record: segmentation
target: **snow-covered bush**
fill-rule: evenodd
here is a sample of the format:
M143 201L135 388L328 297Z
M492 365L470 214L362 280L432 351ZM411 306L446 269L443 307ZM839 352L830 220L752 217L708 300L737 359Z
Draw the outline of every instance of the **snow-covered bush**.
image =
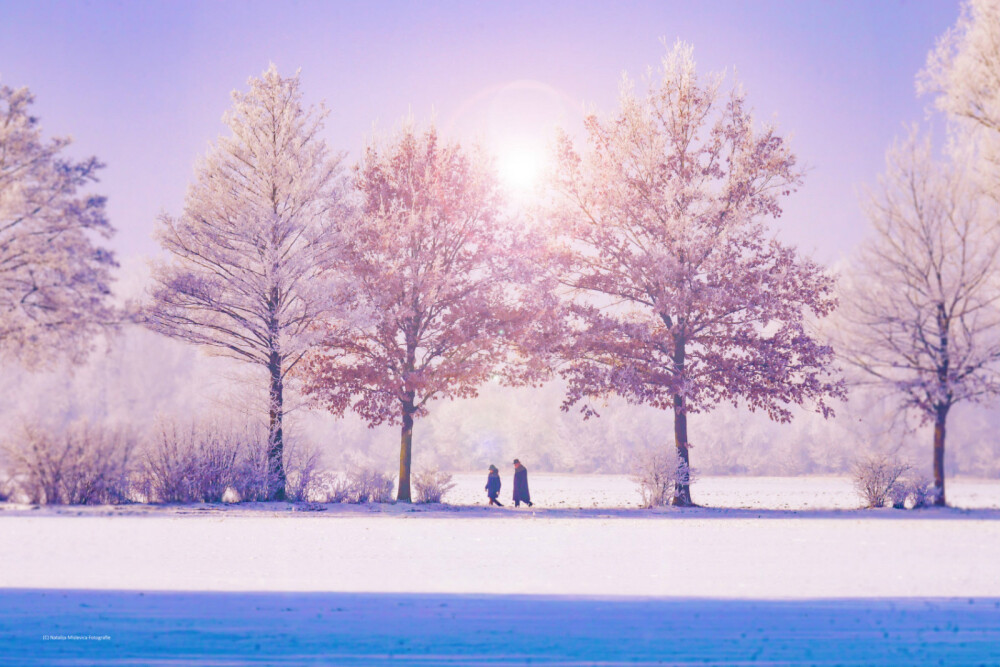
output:
M330 471L324 471L313 474L310 486L309 500L313 502L336 503L351 502L352 492L350 480L344 475Z
M414 475L413 485L416 492L417 503L440 503L444 495L455 486L450 473L432 469L419 472Z
M127 431L78 422L59 430L52 429L39 425L23 425L19 437L4 444L4 448L13 468L14 494L21 495L28 502L42 504L119 504L132 500L134 455L138 441Z
M909 490L907 480L901 479L890 487L888 495L888 502L893 509L906 509L906 502L909 496Z
M349 497L348 502L357 503L392 503L395 484L395 475L384 473L375 469L366 467L352 469L347 474L349 486Z
M201 425L178 426L174 424L166 424L147 448L142 473L145 495L149 502L212 502L235 501L246 502L267 500L277 481L268 460L270 445L265 429L248 427L238 429ZM309 500L318 454L311 450L303 450L285 445L286 490L288 499L294 502Z
M173 424L167 424L162 426L146 450L143 465L143 475L144 489L147 501L163 503L174 502L221 502L226 490L237 485L237 465L240 461L241 441L232 434L219 429L199 428L195 426L183 427Z
M277 487L278 477L272 466L269 455L270 441L262 428L248 433L244 439L233 480L233 487L240 502L267 501L270 497L270 490Z
M285 486L286 500L293 502L315 502L322 493L320 482L316 468L319 461L319 452L314 448L306 448L300 445L286 442L284 451L285 467L287 477Z
M0 502L5 502L9 500L13 494L14 490L13 481L6 473L0 472Z
M932 480L924 474L920 474L907 479L908 495L911 508L916 509L927 507L933 504L936 498L937 493L934 487Z
M651 447L635 454L632 463L632 481L638 485L641 497L641 507L648 508L669 505L674 495L676 486L680 481L689 483L693 480L691 468L683 464L674 447L669 445L660 447Z
M904 504L906 497L901 479L904 474L910 470L910 466L896 458L880 455L875 455L859 460L854 467L854 486L866 508L877 508L884 507L888 500L894 507L901 497Z
M331 471L311 472L309 485L302 499L313 502L361 504L366 503L393 503L393 493L395 486L395 477L367 466L351 467L345 474Z

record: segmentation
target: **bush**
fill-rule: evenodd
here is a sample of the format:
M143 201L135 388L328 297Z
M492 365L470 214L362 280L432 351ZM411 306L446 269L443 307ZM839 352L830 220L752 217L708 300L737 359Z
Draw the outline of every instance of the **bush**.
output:
M884 507L888 501L897 506L902 507L906 497L906 491L901 481L901 477L910 469L909 465L893 457L879 456L872 456L857 462L854 467L854 485L866 508Z
M383 473L374 469L365 467L354 469L348 472L349 496L348 502L357 503L393 503L393 494L395 483L395 475Z
M369 467L355 467L342 474L328 472L311 473L310 483L304 499L314 502L359 504L368 503L394 503L393 494L395 486L395 475L383 473Z
M910 508L917 509L930 506L937 497L937 490L934 486L934 483L924 474L913 476L906 480L907 499L910 501Z
M194 426L182 428L174 424L163 425L146 451L143 468L144 489L147 501L162 503L221 502L227 490L238 486L240 474L241 439L232 434L216 429L199 429Z
M677 483L685 479L689 484L693 480L692 471L687 465L683 464L674 447L668 446L660 448L651 448L636 454L633 459L631 480L638 485L641 496L641 507L648 508L669 505L674 496Z
M286 475L286 499L292 502L304 502L313 501L317 496L321 496L320 481L316 469L319 459L319 452L313 448L305 449L286 443L285 459Z
M352 496L350 480L345 476L332 472L321 472L313 474L309 500L316 502L333 503L350 502Z
M435 470L420 471L414 475L413 483L418 503L440 503L444 495L455 486L450 473Z
M45 504L119 504L132 501L133 492L133 457L137 444L136 439L125 430L101 428L82 421L60 430L51 429L37 425L24 425L21 430L21 437L3 446L13 465L14 483L10 494L19 493L30 503Z
M143 475L148 502L220 502L227 501L248 502L269 500L276 481L269 469L270 441L262 428L227 429L213 426L192 426L181 428L174 424L166 424L146 452ZM300 450L289 443L285 444L286 498L293 502L308 500L313 492L315 469L319 455L313 450Z
M13 480L4 474L0 474L0 502L5 502L9 500L14 493Z

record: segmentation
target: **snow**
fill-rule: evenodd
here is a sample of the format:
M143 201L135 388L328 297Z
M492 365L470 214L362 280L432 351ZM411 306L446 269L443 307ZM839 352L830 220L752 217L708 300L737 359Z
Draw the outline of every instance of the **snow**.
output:
M373 664L411 660L411 664L524 663L582 664L668 660L861 663L931 661L997 663L1000 656L1000 482L957 479L950 484L951 498L969 509L859 511L848 480L829 478L705 478L694 486L695 501L727 508L641 510L634 507L634 490L626 477L530 474L535 508L484 508L485 475L457 475L449 506L298 506L276 503L233 506L42 508L0 504L0 589L0 663L83 664L111 656L138 664L217 664L221 662ZM47 635L110 639L41 639Z
M0 627L17 629L16 633L0 633L0 652L7 664L78 665L107 660L115 664L224 665L241 664L426 665L539 664L547 665L642 664L996 664L1000 659L997 624L1000 602L979 600L807 601L765 601L682 599L606 599L468 595L286 594L177 594L16 591L0 597ZM42 635L67 636L95 636L95 640L41 639Z
M857 509L860 503L850 478L829 476L784 477L728 477L698 477L691 488L695 503L709 507L787 510ZM542 474L529 472L529 481L532 498L540 508L602 508L639 507L639 496L635 484L625 475ZM949 503L960 508L1000 508L1000 480L960 478L946 481ZM457 485L444 499L449 503L460 505L475 505L484 502L486 474L456 474L453 480ZM509 501L512 489L513 469L501 470L502 483L501 502Z

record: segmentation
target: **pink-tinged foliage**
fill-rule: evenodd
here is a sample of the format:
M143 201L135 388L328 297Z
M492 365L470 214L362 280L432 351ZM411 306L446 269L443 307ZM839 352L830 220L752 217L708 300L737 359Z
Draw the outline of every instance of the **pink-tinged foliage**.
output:
M341 310L344 286L337 273L344 221L349 219L344 203L340 156L332 156L321 135L325 110L304 109L298 77L282 78L273 66L259 78L251 78L249 93L233 92L234 109L224 117L233 134L222 138L200 165L181 217L163 216L158 234L162 246L173 255L171 261L157 266L147 322L155 330L265 369L269 375L270 421L273 463L279 482L275 492L280 497L283 483L282 444L283 391L287 375L319 339L318 321L335 321Z
M372 315L365 325L329 332L320 353L310 359L307 370L307 390L325 407L338 414L350 408L373 425L402 423L399 500L410 500L410 443L413 419L426 415L430 400L475 397L481 384L493 380L515 384L534 381L544 376L547 368L534 356L523 353L530 339L543 331L544 313L552 311L538 285L534 248L539 246L525 229L503 215L504 205L491 163L483 153L441 143L434 129L419 134L410 126L383 147L372 143L354 172L362 209L358 230L350 243L348 264L359 298L358 307Z
M834 309L833 280L821 267L772 237L766 221L781 215L781 200L799 185L802 174L785 142L769 126L758 130L739 87L720 96L721 76L698 79L690 47L679 44L663 59L660 76L641 97L626 79L622 87L620 111L611 118L587 118L587 153L580 155L566 136L559 141L555 185L560 197L553 213L557 226L555 252L563 284L569 288L574 341L565 351L569 388L564 409L582 401L585 416L595 414L590 400L614 392L634 402L676 412L675 441L685 460L688 446L684 415L708 410L723 401L742 403L781 422L791 419L790 405L811 403L826 416L832 413L826 399L842 395L841 385L827 372L834 353L807 333L806 317L824 317Z
M47 364L62 353L79 362L90 349L95 335L117 318L109 303L112 270L117 264L111 251L93 244L97 238L109 239L114 231L106 218L104 197L80 194L79 190L97 181L96 174L103 165L94 157L76 163L60 155L71 141L63 137L43 142L37 119L29 114L34 98L27 88L15 89L0 85L0 357L16 358L30 367Z

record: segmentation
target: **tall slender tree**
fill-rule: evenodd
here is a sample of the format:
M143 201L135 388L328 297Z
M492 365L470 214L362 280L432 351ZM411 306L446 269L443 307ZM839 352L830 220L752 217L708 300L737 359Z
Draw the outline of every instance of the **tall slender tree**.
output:
M332 155L321 136L326 110L303 107L299 77L283 78L272 65L260 78L250 78L248 93L233 92L233 109L223 117L233 135L221 138L198 168L181 217L162 216L158 232L159 241L172 259L156 267L147 321L152 329L264 369L267 375L270 446L269 462L274 498L284 498L283 425L285 380L316 341L319 321L337 317L343 302L343 287L335 272L347 220L340 155Z
M827 371L834 353L807 333L806 316L824 317L834 309L833 281L821 267L770 236L766 220L781 215L781 201L802 179L793 154L771 127L757 129L740 87L720 95L721 76L698 77L691 47L680 42L662 59L658 80L651 80L648 92L640 96L627 78L622 86L619 112L605 120L592 115L586 121L588 151L581 156L565 136L559 143L554 183L559 203L552 213L557 225L556 254L563 284L569 288L575 339L566 351L564 374L569 383L565 407L610 393L673 412L673 438L682 468L673 503L690 505L688 414L709 410L722 400L764 410L774 420L789 421L789 405L811 402L825 415L831 413L825 399L842 394L841 386ZM595 413L589 402L583 404L586 416Z
M37 120L29 111L35 99L27 88L14 89L0 85L0 357L14 358L29 366L43 365L63 353L79 362L90 349L95 335L117 318L110 302L112 271L117 265L112 252L94 242L110 238L114 231L105 214L105 197L80 193L81 189L96 181L101 164L94 156L76 163L61 154L71 141L60 137L45 143Z
M996 279L1000 264L1000 234L995 203L985 197L970 174L969 162L959 158L945 164L932 160L930 140L913 135L891 148L887 156L887 172L869 199L867 210L874 232L852 266L841 315L843 340L839 347L847 360L933 427L933 472L936 504L945 505L945 451L947 419L953 407L960 402L977 402L1000 395L1000 285Z
M518 383L544 377L547 367L525 351L527 340L543 332L544 313L552 311L540 286L531 248L539 246L526 230L505 217L502 198L490 160L481 152L466 150L456 144L442 144L434 128L420 134L409 126L384 147L372 142L354 173L362 208L357 234L351 239L348 261L361 308L372 315L367 324L329 333L320 352L307 362L306 390L333 413L351 409L371 424L401 424L398 501L409 502L414 420L428 413L428 403L434 399L475 397L479 386L490 380Z

